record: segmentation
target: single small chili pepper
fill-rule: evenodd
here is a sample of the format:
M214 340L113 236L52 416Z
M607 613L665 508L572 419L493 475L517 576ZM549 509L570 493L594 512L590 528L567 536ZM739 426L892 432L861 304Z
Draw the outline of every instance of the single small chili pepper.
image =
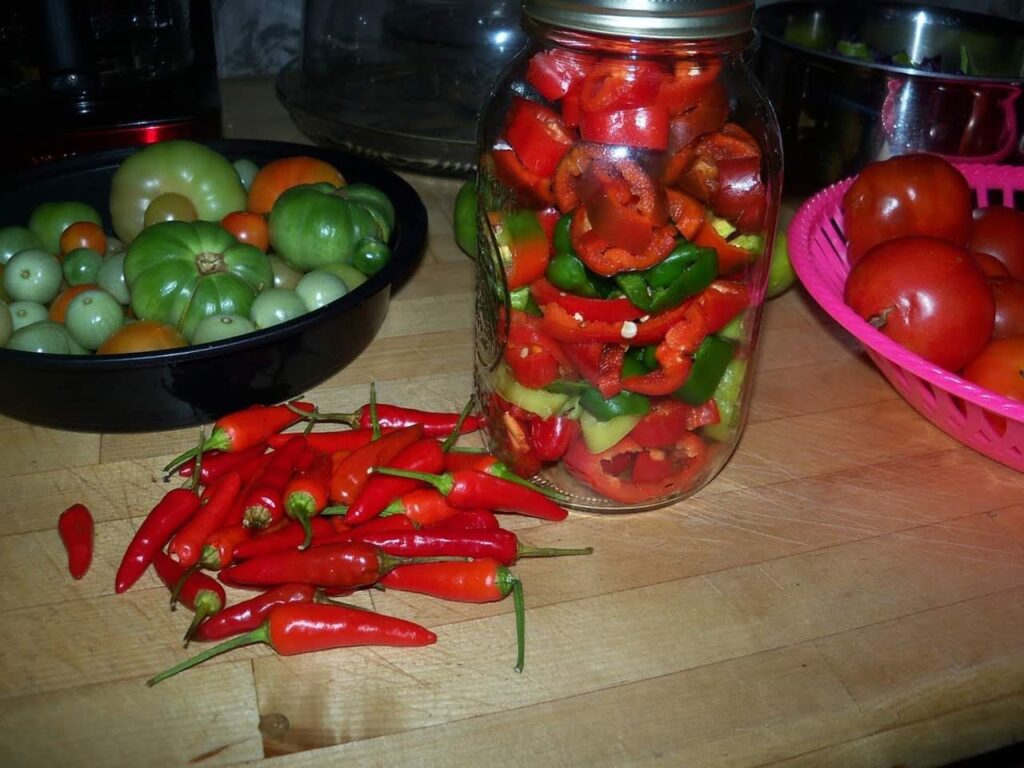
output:
M354 526L362 523L376 516L392 502L422 485L417 481L404 478L388 477L374 474L366 483L362 490L351 504L345 516L346 524ZM441 446L435 438L424 438L408 446L387 462L387 466L408 470L424 472L441 472L444 467L444 453Z
M412 425L384 435L361 448L354 451L336 465L332 474L330 496L334 503L352 504L370 478L373 468L385 465L407 447L423 438L423 427L419 425Z
M251 488L240 497L240 504L242 511L242 524L255 529L262 529L285 517L283 494L283 489L264 483L260 483Z
M93 556L94 536L94 523L92 515L85 505L77 503L64 510L58 518L58 533L68 555L68 569L71 576L76 580L80 580L88 570Z
M252 539L254 531L249 527L242 525L235 525L221 528L209 536L203 545L201 556L199 561L202 567L209 570L220 570L231 565L235 560L234 552L239 545Z
M285 513L300 523L305 534L299 548L304 549L309 547L313 536L313 531L310 520L327 506L329 499L332 470L332 460L329 454L321 453L303 470L294 474L285 486L283 492Z
M479 530L470 530L441 527L424 530L369 533L355 534L355 540L374 545L390 555L406 557L431 557L444 556L494 559L505 565L511 565L521 558L589 555L593 553L593 548L540 548L522 544L514 532L502 528Z
M522 477L492 454L487 452L469 451L453 451L445 454L445 471L468 470L476 470L518 484L542 494L556 501L564 501L566 497L561 493L555 490L536 486L528 480Z
M419 526L426 526L440 523L458 513L458 509L448 504L444 496L432 487L425 488L421 487L403 495L389 504L379 515L382 519L395 515L402 515L406 516Z
M267 443L261 442L239 451L235 452L218 451L204 452L200 472L200 483L205 486L210 484L228 472L242 469L255 459L263 456L267 449ZM185 461L178 470L179 476L186 478L192 477L195 465L195 458Z
M384 430L395 430L415 426L421 427L425 437L446 437L452 433L459 421L459 413L426 411L394 405L377 403L375 406L380 427ZM316 422L326 421L344 423L355 429L372 429L371 403L367 403L351 413L312 413L299 417ZM463 420L460 429L460 435L479 430L483 420L478 415L471 415Z
M463 530L478 530L495 529L500 527L500 521L492 512L482 509L457 510L456 513L445 519L425 527L426 530L444 529Z
M316 586L305 584L283 584L247 600L229 606L200 624L193 637L196 641L209 642L221 640L256 629L264 621L271 610L278 605L293 603L312 603L317 593Z
M200 498L193 489L175 488L165 494L153 508L139 527L126 549L115 578L115 592L119 594L131 587L141 576L157 554L166 546L170 539L183 525L189 521L199 508Z
M356 527L341 526L337 531L329 532L318 538L314 538L313 544L314 548L332 544L342 543L356 540L357 536L363 533L394 531L406 531L415 530L417 526L406 515L396 514L385 517L374 518Z
M233 556L235 560L246 560L269 554L299 549L306 539L306 532L302 524L294 520L287 520L285 526L271 534L261 531L259 535L239 543L234 550ZM337 532L337 527L334 520L316 516L310 522L312 540L314 544Z
M412 561L425 562L419 558L394 557L372 546L355 540L254 558L229 567L222 572L228 583L252 586L270 586L290 582L314 584L318 586L351 589L373 585L384 575L398 566Z
M334 604L306 603L290 603L273 607L264 622L256 629L228 640L174 666L147 681L147 685L151 686L220 654L242 646L260 643L268 644L280 655L293 655L336 648L372 645L402 647L416 647L436 643L436 635L427 629L408 621L353 607Z
M517 634L517 660L515 669L522 672L525 655L525 605L521 582L506 566L493 559L481 559L461 562L440 562L406 565L395 569L381 578L381 585L387 588L422 594L458 602L482 603L499 601L513 594Z
M270 459L260 474L252 477L248 485L242 492L235 510L229 517L225 524L232 525L241 523L255 528L264 528L285 516L283 495L285 486L301 464L312 454L305 453L312 450L305 445L301 435L294 435L282 448L270 454Z
M270 406L256 405L227 415L217 420L210 436L201 443L177 457L164 467L164 473L172 472L199 453L209 450L236 452L265 441L272 435L296 423L302 417L302 413L313 411L314 407L311 403L294 402Z
M208 489L209 493L204 495L199 508L191 519L175 534L170 543L168 551L183 566L188 567L199 561L204 544L211 535L225 524L227 517L236 503L241 489L242 480L238 472L232 470L215 481Z
M567 517L567 511L542 493L531 487L475 470L457 470L441 474L430 474L380 467L378 473L420 480L432 485L445 496L450 504L461 509L483 508L526 515L559 522Z
M208 575L197 570L190 572L160 550L154 557L153 564L159 578L173 593L177 601L194 612L195 616L184 636L183 643L187 646L197 628L208 617L217 614L227 603L225 591L219 583Z
M362 447L371 442L373 435L372 429L356 429L306 433L302 436L307 445L316 450L326 453L332 453L342 450L352 451ZM290 433L279 433L268 438L268 444L275 450L284 446L294 435Z

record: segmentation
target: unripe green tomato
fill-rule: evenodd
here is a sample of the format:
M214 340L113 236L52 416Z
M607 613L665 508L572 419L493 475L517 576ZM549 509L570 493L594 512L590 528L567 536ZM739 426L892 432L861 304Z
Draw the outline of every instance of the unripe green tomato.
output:
M112 295L101 289L89 289L75 296L68 305L65 318L65 325L73 340L88 350L96 350L114 332L122 326L125 320L123 307Z
M275 254L268 254L268 259L271 265L274 278L272 287L293 290L301 278L303 273L293 268L282 259Z
M85 247L72 250L65 255L62 268L65 281L71 286L89 283L96 283L99 270L103 262L103 256L98 252L90 248Z
M42 242L37 235L28 228L17 226L0 227L0 265L5 264L18 251L36 248L43 248Z
M318 268L338 276L346 285L349 292L353 291L368 280L367 276L351 265L347 264L331 263Z
M13 333L13 320L10 311L6 302L0 301L0 347L5 346Z
M60 260L53 254L41 249L29 249L14 254L5 266L3 279L5 291L10 298L16 301L22 300L48 303L56 297L60 290L63 274Z
M352 265L365 274L371 276L377 274L387 263L391 257L391 250L388 244L372 238L363 238L356 243L353 253Z
M348 293L348 287L340 277L324 270L312 270L300 279L294 290L309 311L315 310L332 302Z
M102 228L103 222L98 212L90 205L77 201L49 201L40 204L31 213L28 224L29 229L40 239L43 248L53 254L60 254L60 237L70 225L80 221L89 221Z
M231 314L219 314L209 316L200 321L193 334L191 340L191 344L201 344L220 341L257 331L257 329L253 322L243 316Z
M120 253L110 255L105 258L98 271L96 283L113 296L123 305L127 306L130 302L130 294L124 276L124 267L125 253Z
M262 329L291 320L306 313L307 309L301 298L293 291L276 288L269 288L257 295L250 311L250 317L257 328Z
M250 189L253 179L259 170L259 166L251 160L246 158L241 158L234 161L233 165L246 192Z
M187 197L181 194L170 192L159 196L152 201L146 209L143 219L144 228L164 221L178 221L191 222L197 220L198 213L195 207Z
M8 308L11 314L12 322L14 331L31 324L49 319L47 307L41 303L29 301L16 301L8 303Z
M7 348L21 351L54 354L85 354L89 352L74 341L64 325L50 320L45 320L21 328L15 331L8 342Z

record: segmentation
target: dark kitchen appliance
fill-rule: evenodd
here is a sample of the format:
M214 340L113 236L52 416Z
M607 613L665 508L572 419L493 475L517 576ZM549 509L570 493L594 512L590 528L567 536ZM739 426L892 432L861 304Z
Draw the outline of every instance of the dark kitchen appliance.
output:
M220 134L220 105L210 0L10 0L0 6L0 127L0 173L5 174L46 161L91 151L176 138L217 138Z

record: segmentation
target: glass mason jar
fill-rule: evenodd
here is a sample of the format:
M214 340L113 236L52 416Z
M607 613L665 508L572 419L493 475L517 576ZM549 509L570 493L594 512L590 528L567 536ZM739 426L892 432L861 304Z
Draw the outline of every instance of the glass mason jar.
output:
M599 512L625 512L659 507L693 494L719 472L733 452L745 422L781 186L781 143L773 112L742 58L751 37L751 0L525 0L523 17L530 43L501 76L480 120L477 181L478 243L475 340L475 386L489 448L518 473L566 495L570 508Z

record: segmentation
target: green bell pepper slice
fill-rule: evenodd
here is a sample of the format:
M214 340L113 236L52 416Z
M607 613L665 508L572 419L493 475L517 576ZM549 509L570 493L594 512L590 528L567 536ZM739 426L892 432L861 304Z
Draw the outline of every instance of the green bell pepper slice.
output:
M576 255L571 242L571 232L572 214L565 214L558 219L553 230L552 242L556 253L565 253Z
M495 385L499 394L507 401L542 418L547 418L561 414L572 407L573 399L569 394L553 392L547 389L533 389L524 386L517 381L504 363L496 371Z
M528 287L525 286L509 292L511 309L518 310L532 316L539 317L543 314Z
M603 421L599 420L591 414L585 411L581 415L579 420L585 445L592 454L602 453L612 447L629 434L642 418L643 414L625 414Z
M673 396L691 405L700 405L711 398L734 355L735 349L733 343L714 335L706 337L694 354L693 366L685 383L673 393Z
M738 426L740 413L738 406L747 370L747 361L743 358L734 358L728 365L713 394L713 398L719 413L720 419L717 424L708 425L702 428L702 432L708 437L717 441L722 442L729 440Z
M700 247L685 241L678 244L663 261L642 273L651 290L651 296L649 310L655 314L678 305L684 300L698 294L713 282L718 272L718 259L715 249Z
M580 396L580 405L595 418L600 421L608 421L618 416L629 415L643 416L650 411L650 401L646 396L625 390L608 399L604 398L596 388L588 387Z
M565 291L577 295L591 298L599 296L599 292L591 281L586 268L582 261L572 252L562 251L556 253L549 261L546 272L546 277L551 284Z
M653 297L647 281L641 273L633 272L624 272L615 276L615 281L617 285L633 305L646 311L652 311Z
M471 180L463 183L456 196L453 208L453 229L457 245L469 256L476 258L478 253L478 225L477 221L478 205L475 182Z

